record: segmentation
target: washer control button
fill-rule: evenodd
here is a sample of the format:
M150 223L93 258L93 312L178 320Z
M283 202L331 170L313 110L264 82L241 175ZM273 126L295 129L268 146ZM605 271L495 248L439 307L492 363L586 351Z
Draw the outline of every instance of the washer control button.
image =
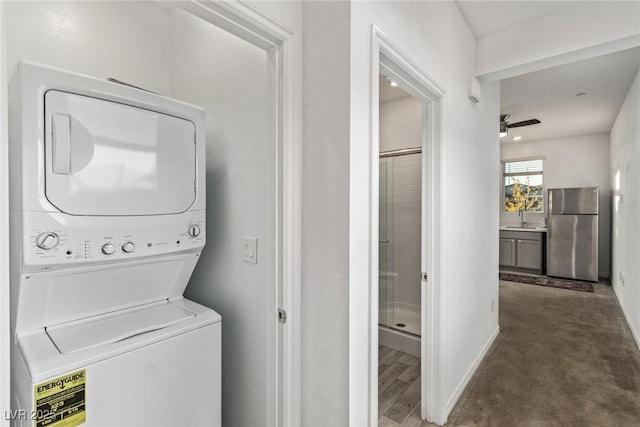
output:
M190 226L189 225L188 233L190 237L195 237L199 236L201 231L199 226L194 224Z
M135 245L133 242L129 241L122 245L122 251L126 253L130 253L134 251L135 247Z
M56 247L60 242L60 238L56 233L50 232L45 232L37 235L35 241L36 246L41 249L46 250L50 250Z
M114 245L110 243L107 243L103 245L101 249L102 253L106 255L110 255L114 254L115 250L116 249Z

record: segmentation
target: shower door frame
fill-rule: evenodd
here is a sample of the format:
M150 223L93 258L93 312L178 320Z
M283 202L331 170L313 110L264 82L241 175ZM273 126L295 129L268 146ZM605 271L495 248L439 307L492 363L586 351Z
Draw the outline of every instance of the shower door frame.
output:
M422 140L421 145L416 147L403 148L390 150L389 151L379 152L379 160L386 159L391 160L397 158L401 158L405 156L416 155L416 154L420 155L420 202L425 198L422 189L424 174L424 170L422 151ZM394 278L393 291L393 302L394 308L392 309L393 313L391 323L387 317L386 322L381 322L381 315L378 320L379 325L389 329L420 338L422 331L416 333L396 327L396 312L395 308L396 300L396 292L398 284ZM417 280L422 271L427 271L423 268L422 261L422 247L418 253L418 259L420 264L420 269L416 274L415 278L410 280L413 284L413 280ZM394 259L396 254L395 237L396 228L393 224L393 229L394 237L384 243L393 243L393 249L391 249ZM392 187L392 192L395 194L396 179L394 177ZM380 183L382 178L382 169L380 166L378 172ZM420 117L421 127L424 122L424 110ZM393 164L392 170L392 174L394 174L396 170L395 161L389 163ZM420 208L420 223L422 226L422 217L423 205ZM379 229L381 225L381 216L379 215L378 219ZM380 285L378 298L380 302L382 298L380 293ZM387 186L385 198L388 197L389 191ZM380 192L378 196L379 202L383 196ZM393 270L397 270L398 267L393 263ZM422 280L419 280L420 285L420 289L422 289ZM420 237L420 245L422 246L422 236ZM386 173L388 173L389 167L388 165L386 168ZM421 129L421 136L424 131L424 129ZM388 299L386 301L387 307L389 302ZM391 221L393 222L395 217L394 215ZM380 260L380 251L379 253L378 260ZM392 211L395 212L395 206ZM380 276L378 279L380 284ZM387 293L387 298L390 296ZM395 195L393 203L395 202ZM388 285L388 282L384 283ZM419 309L421 310L421 305Z
M421 418L439 424L446 422L446 400L444 396L444 382L445 362L443 340L443 296L441 279L440 236L441 210L440 197L440 157L442 134L444 91L441 86L417 65L385 36L376 26L372 24L371 81L371 152L370 165L372 183L379 181L379 99L378 76L385 73L399 84L401 88L423 103L422 122L422 154L421 241L421 269L422 273L421 296ZM371 217L370 244L371 264L370 281L369 384L369 420L378 419L378 302L378 217L379 187L371 184Z

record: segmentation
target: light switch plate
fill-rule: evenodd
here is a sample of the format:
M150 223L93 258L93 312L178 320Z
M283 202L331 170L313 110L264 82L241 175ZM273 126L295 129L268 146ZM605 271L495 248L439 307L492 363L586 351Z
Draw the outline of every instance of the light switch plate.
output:
M258 238L242 238L242 261L257 264L257 252Z

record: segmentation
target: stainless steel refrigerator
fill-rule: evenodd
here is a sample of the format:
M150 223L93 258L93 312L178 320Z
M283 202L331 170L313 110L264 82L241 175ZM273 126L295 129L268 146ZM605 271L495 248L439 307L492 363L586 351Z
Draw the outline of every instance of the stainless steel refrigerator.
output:
M598 200L599 196L597 186L587 188L548 189L548 209L547 252L547 275L552 276L593 281L598 281Z

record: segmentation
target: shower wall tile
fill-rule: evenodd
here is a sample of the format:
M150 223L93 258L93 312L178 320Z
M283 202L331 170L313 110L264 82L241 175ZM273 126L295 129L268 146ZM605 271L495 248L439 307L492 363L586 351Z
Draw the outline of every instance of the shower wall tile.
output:
M393 260L396 276L394 286L394 302L420 306L421 268L421 177L421 154L403 155L393 158L393 191L394 195L393 206Z

